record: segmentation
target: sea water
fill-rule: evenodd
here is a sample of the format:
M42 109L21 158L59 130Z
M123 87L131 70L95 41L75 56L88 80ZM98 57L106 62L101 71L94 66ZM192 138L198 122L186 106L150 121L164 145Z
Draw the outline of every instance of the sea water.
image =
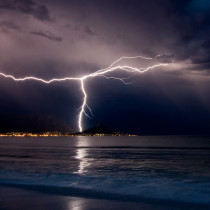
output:
M0 184L4 184L26 186L35 186L54 187L53 190L58 189L58 194L67 188L67 193L84 196L86 194L95 196L100 195L108 198L112 197L134 199L138 200L143 198L202 204L210 204L210 136L162 136L108 137L46 137L40 138L26 137L22 138L10 137L6 137L0 138Z

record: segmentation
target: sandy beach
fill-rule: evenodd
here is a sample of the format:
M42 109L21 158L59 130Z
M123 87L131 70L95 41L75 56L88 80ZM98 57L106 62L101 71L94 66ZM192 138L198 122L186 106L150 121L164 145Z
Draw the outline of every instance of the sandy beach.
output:
M42 210L58 210L56 209L63 210L98 210L96 209L105 210L117 210L115 209L125 210L129 209L136 210L142 209L147 210L155 209L157 210L168 209L172 210L189 209L208 209L208 206L203 206L199 205L175 203L147 201L143 202L144 201L138 202L127 202L111 200L99 199L93 199L78 197L58 195L30 190L11 187L0 186L0 210L17 210L28 209L33 210L37 209Z

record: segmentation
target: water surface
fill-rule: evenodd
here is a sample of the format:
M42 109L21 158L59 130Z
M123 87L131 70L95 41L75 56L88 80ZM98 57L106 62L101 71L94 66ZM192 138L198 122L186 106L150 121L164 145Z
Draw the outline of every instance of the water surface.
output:
M203 204L210 204L210 137L206 136L144 136L140 137L70 137L20 138L10 137L0 138L0 183L31 185L40 186L53 186L58 188L65 187L65 188L82 190L84 195L85 192L96 192L106 194L108 197L113 194L124 197L147 198L179 201L184 202Z

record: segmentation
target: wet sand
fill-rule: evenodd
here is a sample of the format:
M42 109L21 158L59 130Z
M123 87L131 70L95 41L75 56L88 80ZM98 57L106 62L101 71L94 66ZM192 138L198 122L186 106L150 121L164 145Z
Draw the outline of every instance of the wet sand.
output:
M172 210L185 209L207 209L207 207L187 204L159 203L144 201L146 202L127 202L110 200L100 199L93 199L78 197L69 196L57 195L29 190L11 187L0 186L0 210L19 210L28 209L33 210L37 209L42 210L95 210L99 209L102 210L131 210L129 209L136 210L142 209L149 210L153 209L157 210L168 209Z

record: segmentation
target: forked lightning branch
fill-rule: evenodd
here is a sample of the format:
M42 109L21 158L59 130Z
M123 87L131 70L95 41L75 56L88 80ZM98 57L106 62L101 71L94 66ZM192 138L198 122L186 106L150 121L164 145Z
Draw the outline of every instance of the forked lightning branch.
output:
M22 78L17 78L12 75L4 74L5 73L0 73L0 77L1 76L12 79L19 82L29 80L36 80L36 81L48 84L55 82L61 82L69 80L74 80L79 82L81 87L82 95L83 93L83 98L78 117L78 121L77 122L79 130L81 133L83 130L83 121L84 115L88 116L87 111L88 109L92 114L92 112L90 108L87 103L88 95L87 90L86 92L85 85L86 83L89 78L98 77L104 77L108 79L112 79L119 80L125 84L129 84L126 82L129 77L125 78L108 76L107 75L115 71L123 71L128 73L132 75L136 73L139 74L161 66L165 66L169 64L163 63L162 63L154 65L144 68L139 68L133 67L129 65L117 65L121 60L126 59L141 59L150 60L153 58L149 58L141 56L136 56L134 57L122 57L117 60L110 65L109 67L102 69L99 70L93 73L88 74L81 77L73 77L55 78L48 80L43 79L37 77L29 76Z

